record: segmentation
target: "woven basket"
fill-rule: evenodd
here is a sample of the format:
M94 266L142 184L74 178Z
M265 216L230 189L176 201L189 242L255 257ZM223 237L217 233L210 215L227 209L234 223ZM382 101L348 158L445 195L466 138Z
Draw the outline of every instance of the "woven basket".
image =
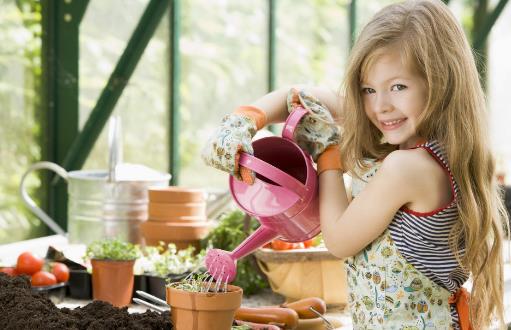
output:
M322 298L328 305L343 305L347 304L347 287L346 272L344 266L344 260L337 258L329 253L325 248L317 248L277 251L270 249L263 248L256 251L255 254L258 264L261 269L267 276L272 289L275 292L285 296L287 301L292 301L312 296Z

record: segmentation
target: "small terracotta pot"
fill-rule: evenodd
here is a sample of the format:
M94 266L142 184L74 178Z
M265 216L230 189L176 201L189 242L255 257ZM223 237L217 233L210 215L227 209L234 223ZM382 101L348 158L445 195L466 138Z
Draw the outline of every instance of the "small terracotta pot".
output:
M194 203L205 202L206 198L206 194L204 190L199 189L195 189L173 186L167 187L153 187L148 189L149 199L150 202L159 203Z
M211 225L209 222L169 222L151 221L147 221L141 224L141 228L144 236L165 238L171 240L191 240L202 239L206 237L210 229Z
M177 329L204 330L220 330L231 329L232 324L235 312L241 305L243 292L241 288L233 285L228 285L228 292L224 293L206 293L190 292L170 287L166 287L166 298L167 302L171 308L171 317L173 325Z
M167 216L165 217L149 217L148 221L159 222L181 223L200 222L206 222L207 220L206 216Z
M211 227L210 222L192 222L180 223L153 221L147 221L142 223L140 227L146 242L146 245L158 245L160 241L176 244L177 249L184 249L191 245L195 247L197 253L200 249L200 240L206 237Z
M175 218L186 217L195 217L199 219L206 219L206 202L194 203L160 203L150 202L148 206L148 210L149 218L155 220L170 221L174 221Z
M99 300L106 301L117 307L122 307L130 304L131 300L134 283L134 274L133 272L134 260L126 261L120 261L91 259L92 269L93 300Z

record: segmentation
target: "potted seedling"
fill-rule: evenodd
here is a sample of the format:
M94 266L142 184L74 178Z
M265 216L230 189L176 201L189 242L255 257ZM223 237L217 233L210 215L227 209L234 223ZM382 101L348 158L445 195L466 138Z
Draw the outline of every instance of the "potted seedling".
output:
M151 246L143 248L143 257L136 262L143 263L144 272L147 280L147 289L149 293L158 297L164 300L166 294L165 285L167 281L174 282L182 280L193 270L197 269L200 265L206 252L202 250L199 254L195 254L195 249L192 245L183 250L178 250L175 244L171 243L166 246L162 241L158 247Z
M107 239L93 242L87 247L86 256L91 261L92 269L92 277L93 299L106 301L117 307L125 306L130 304L134 282L134 277L133 266L140 253L138 246L118 239Z
M203 330L215 330L230 329L234 318L235 311L240 307L243 293L243 291L240 287L223 283L212 283L208 281L208 274L200 274L195 277L191 277L179 282L167 283L166 290L167 295L166 300L172 311L171 315L172 321L176 329L185 328Z

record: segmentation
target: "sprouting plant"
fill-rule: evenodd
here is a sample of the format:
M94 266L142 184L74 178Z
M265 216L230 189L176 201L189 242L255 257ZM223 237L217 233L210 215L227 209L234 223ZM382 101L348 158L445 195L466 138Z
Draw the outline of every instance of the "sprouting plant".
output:
M87 248L86 253L86 258L91 259L101 259L118 261L133 260L137 259L140 255L140 251L139 246L116 238L117 239L108 239L95 241L90 244Z
M190 271L200 266L201 265L205 255L205 250L194 256L195 247L191 246L186 249L180 250L178 251L175 244L170 243L165 249L165 245L161 245L157 247L145 247L143 250L143 256L140 261L145 272L164 277L170 274L182 274Z
M167 279L167 286L186 291L193 292L203 292L209 276L209 274L205 273L201 273L191 276L184 280L179 282L171 282L170 279Z

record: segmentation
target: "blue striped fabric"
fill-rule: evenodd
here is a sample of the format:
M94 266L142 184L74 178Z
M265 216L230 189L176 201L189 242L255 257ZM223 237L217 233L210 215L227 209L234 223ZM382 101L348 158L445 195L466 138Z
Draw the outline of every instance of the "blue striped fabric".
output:
M437 141L430 141L416 147L426 149L448 173L450 178L453 197L449 204L442 208L426 213L422 213L403 208L397 212L389 227L392 238L403 257L417 269L434 282L452 293L456 292L468 278L469 274L462 270L449 246L448 237L453 226L458 220L457 198L458 192L458 187L450 171L445 153ZM459 319L454 305L450 305L455 329L459 329ZM464 256L464 249L460 249L460 257Z

